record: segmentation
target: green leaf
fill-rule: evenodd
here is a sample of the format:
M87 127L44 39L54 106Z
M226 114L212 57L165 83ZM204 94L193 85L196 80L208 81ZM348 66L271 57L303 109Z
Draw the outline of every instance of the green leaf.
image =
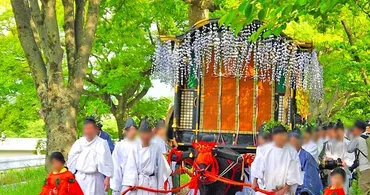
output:
M270 36L273 32L271 29L269 30L267 30L267 31L263 33L263 38L266 38Z
M253 20L253 4L248 4L248 5L245 10L245 14L247 21L248 24L252 22Z
M231 13L228 13L224 15L218 20L219 25L220 25L224 24L226 20L230 14Z
M227 17L224 23L226 26L230 24L233 20L237 12L237 10L234 10L230 12Z
M267 10L265 9L261 9L258 14L258 17L260 21L263 21L266 17Z
M283 29L283 28L281 25L280 27L273 29L273 33L275 36L279 36L281 33Z
M248 5L248 1L244 1L238 8L238 11L243 12L244 12L244 11Z
M299 0L297 1L300 6L302 6L306 4L307 3L306 0Z
M290 15L292 11L293 7L293 5L289 5L285 7L282 13L283 17L285 15Z

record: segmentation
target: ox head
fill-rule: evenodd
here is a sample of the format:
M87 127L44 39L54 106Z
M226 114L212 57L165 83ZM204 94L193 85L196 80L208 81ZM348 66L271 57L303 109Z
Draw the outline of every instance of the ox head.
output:
M215 174L219 174L218 173L219 168L217 160L215 156L212 152L213 148L216 146L216 142L210 142L200 141L197 143L193 142L193 147L195 150L197 154L194 160L194 164L193 168L197 170L194 170L200 172L208 171Z

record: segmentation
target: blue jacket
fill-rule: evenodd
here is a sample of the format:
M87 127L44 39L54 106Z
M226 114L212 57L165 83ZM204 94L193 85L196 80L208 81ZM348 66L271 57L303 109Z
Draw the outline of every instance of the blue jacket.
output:
M317 163L310 153L309 153L303 149L301 149L299 153L299 157L302 171L304 171L304 180L302 185L298 187L297 192L296 190L296 195L298 195L303 192L306 192L312 195L320 195L323 189L319 174L319 168Z
M102 130L101 129L99 136L100 137L108 142L109 147L111 152L112 153L114 149L114 145L112 140L108 133Z

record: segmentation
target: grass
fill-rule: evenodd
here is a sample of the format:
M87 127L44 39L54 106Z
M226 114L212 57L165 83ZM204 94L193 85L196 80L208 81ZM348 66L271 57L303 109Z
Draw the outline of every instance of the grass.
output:
M10 170L0 173L0 195L36 195L40 193L44 180L47 174L44 167L35 167L33 168L29 168L14 170ZM181 184L187 183L190 179L189 175L183 174L181 177Z
M10 170L6 171L0 175L0 195L35 195L39 194L44 183L45 178L47 174L44 167L36 167L34 168L27 168L19 170ZM108 193L111 194L111 192Z
M9 195L24 195L28 194L31 195L31 194L35 195L40 193L43 182L47 174L44 168L45 167L37 167L35 168L28 168L20 170L9 170L0 175L0 194Z

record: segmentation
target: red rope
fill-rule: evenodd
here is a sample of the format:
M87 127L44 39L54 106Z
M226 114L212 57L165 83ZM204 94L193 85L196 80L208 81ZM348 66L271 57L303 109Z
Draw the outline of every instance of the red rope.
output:
M218 181L232 185L243 186L251 187L252 185L248 183L241 182L237 182L223 177L212 174L208 172L206 172L205 171L204 176L209 177L215 180L219 180ZM274 192L270 192L262 189L257 188L254 190L262 193L263 193L267 195L272 195L276 194Z
M184 188L190 185L191 182L189 182L177 188L174 188L170 190L160 190L146 187L140 186L132 186L125 190L122 194L123 195L127 194L130 191L138 189L143 190L150 192L157 193L171 193L178 192Z

